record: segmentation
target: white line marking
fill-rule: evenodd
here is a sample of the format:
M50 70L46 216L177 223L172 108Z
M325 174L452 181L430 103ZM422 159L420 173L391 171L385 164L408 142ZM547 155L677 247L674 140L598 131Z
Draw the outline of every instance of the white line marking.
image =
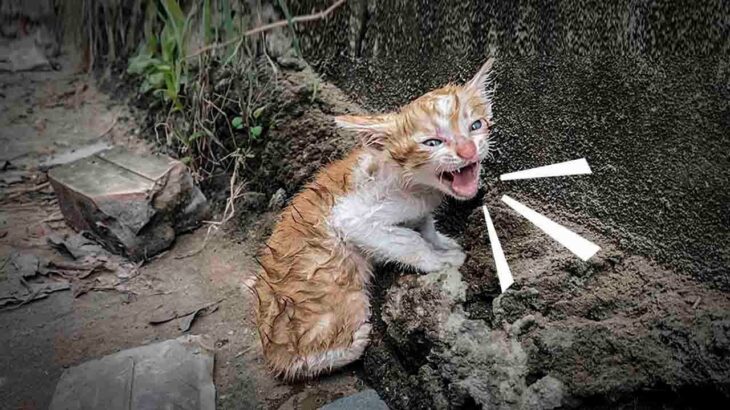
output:
M488 230L488 234L496 267L498 277L502 292L503 293L512 285L514 281L509 267L503 252L491 218L487 209L486 205L483 205L483 210Z
M506 195L503 195L502 200L515 211L527 219L555 240L567 248L585 262L592 257L600 248L600 247L575 233L563 226L538 213L517 201Z
M576 175L591 174L592 172L585 158L539 167L526 170L518 171L501 175L500 180L502 181L537 178Z

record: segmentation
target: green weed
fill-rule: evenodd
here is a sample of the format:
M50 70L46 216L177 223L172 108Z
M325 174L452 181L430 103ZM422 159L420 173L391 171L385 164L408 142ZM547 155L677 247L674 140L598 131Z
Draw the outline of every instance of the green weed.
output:
M140 92L145 94L150 92L166 101L171 103L173 110L181 110L180 94L182 89L188 81L188 72L186 62L186 56L187 44L190 33L190 23L193 11L186 17L176 0L160 0L164 12L159 14L163 24L158 36L148 32L146 43L140 49L137 55L131 58L128 63L128 73L142 77ZM156 9L154 2L149 2L151 8ZM152 12L148 10L148 15Z
M262 43L263 35L243 35L249 30L255 11L246 9L248 3L235 0L149 0L145 28L145 40L134 57L128 61L127 71L140 80L140 92L150 95L171 109L153 112L154 129L159 140L189 167L200 181L224 173L236 173L262 166L259 154L266 144L265 138L269 129L275 127L278 111L272 101L277 85L277 72ZM284 3L280 3L290 24L292 19ZM312 98L316 98L319 84L313 84ZM201 42L197 51L189 50L189 45ZM180 3L193 7L189 9L180 7Z

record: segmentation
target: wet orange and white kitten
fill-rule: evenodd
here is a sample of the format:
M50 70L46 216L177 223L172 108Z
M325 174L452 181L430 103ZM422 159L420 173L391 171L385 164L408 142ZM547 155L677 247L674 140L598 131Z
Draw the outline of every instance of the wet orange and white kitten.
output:
M451 85L429 92L393 113L368 116L342 116L334 119L340 127L357 132L363 143L345 158L328 166L294 198L282 214L260 257L262 268L253 289L258 298L256 319L266 361L276 373L288 379L310 377L345 365L359 358L368 344L370 311L368 287L374 261L386 261L408 265L427 273L463 264L465 256L458 244L435 229L432 213L446 194L461 200L475 197L479 184L480 162L489 152L492 111L490 98L485 89L492 65L491 58L469 82L461 86Z

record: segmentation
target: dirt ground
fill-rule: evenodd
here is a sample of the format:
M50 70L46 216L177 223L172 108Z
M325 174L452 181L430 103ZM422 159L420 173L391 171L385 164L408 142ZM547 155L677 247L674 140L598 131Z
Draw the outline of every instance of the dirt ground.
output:
M149 319L155 312L186 309L220 301L218 311L196 319L189 333L204 335L216 352L215 378L219 409L314 409L334 399L363 389L357 366L311 383L283 384L272 378L263 367L257 334L252 326L249 297L240 284L256 270L253 256L273 218L273 214L265 214L255 224L213 230L206 241L207 227L179 237L170 250L140 266L136 275L123 281L123 290L97 290L75 297L71 291L61 291L15 308L0 311L0 409L45 409L49 403L58 379L65 368L124 349L177 337L181 334L176 321L151 326ZM79 65L69 58L61 61L61 70L49 72L0 73L0 161L3 165L0 210L0 261L4 269L12 254L29 253L54 261L63 261L65 257L49 246L47 240L48 235L72 233L62 220L58 205L39 165L49 157L100 142L128 147L139 152L153 150L152 145L141 140L134 114L122 103L100 92L95 81L78 69Z

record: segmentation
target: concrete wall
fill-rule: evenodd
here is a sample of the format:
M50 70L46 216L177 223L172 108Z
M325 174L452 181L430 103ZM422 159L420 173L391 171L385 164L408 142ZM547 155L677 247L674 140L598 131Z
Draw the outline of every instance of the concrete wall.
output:
M638 251L709 283L729 290L730 194L730 114L729 95L730 3L720 0L692 2L646 1L613 2L555 1L376 1L352 0L327 20L300 27L298 34L306 56L325 77L345 90L352 98L376 112L391 109L440 84L467 79L489 54L498 56L498 83L495 112L500 153L489 167L488 183L548 214L599 230L626 248ZM494 179L499 173L574 159L586 156L594 171L594 176L499 184ZM332 4L329 0L297 1L291 14L305 14Z

